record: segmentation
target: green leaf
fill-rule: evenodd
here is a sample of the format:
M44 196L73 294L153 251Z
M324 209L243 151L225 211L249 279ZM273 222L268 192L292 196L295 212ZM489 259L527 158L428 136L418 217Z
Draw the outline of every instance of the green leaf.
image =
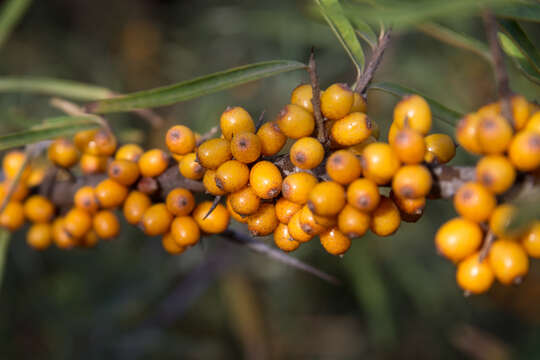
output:
M111 90L101 87L68 80L55 79L51 78L31 77L0 77L0 92L12 92L37 93L58 96L65 98L90 101L110 97L113 93Z
M351 22L353 27L358 35L368 43L372 48L376 47L378 40L377 36L369 24L361 19L357 17L350 17L349 19Z
M0 10L0 46L2 46L11 33L13 29L22 17L29 6L32 0L7 0L4 4Z
M429 103L433 116L448 125L454 127L459 119L464 115L447 107L432 99L418 91L408 88L402 86L397 84L385 82L371 84L368 90L377 90L392 94L396 96L401 97L411 94L417 94L421 96Z
M7 254L9 246L10 240L10 232L4 229L0 229L0 289L2 284L4 276L6 264Z
M509 56L513 63L520 72L528 79L532 82L540 85L540 76L537 69L533 67L529 61L525 57L518 47L503 33L498 33L501 45L505 53Z
M517 4L504 6L494 10L494 13L499 17L509 18L519 20L529 21L536 22L540 22L540 4L529 1L525 3L521 2Z
M320 8L322 14L329 25L351 59L357 70L358 74L362 73L365 62L364 54L361 45L351 24L345 15L343 9L337 0L316 0L316 1ZM359 18L358 21L362 21Z
M59 137L72 135L78 131L91 129L99 126L96 117L91 115L85 116L64 116L50 119L46 119L44 124L37 125L27 130L1 136L0 137L0 150L3 150L33 143L45 140L53 139Z
M533 43L531 42L526 34L517 22L512 20L499 20L500 28L512 42L522 55L525 56L532 66L540 73L540 53ZM517 53L513 52L510 56L518 57ZM509 50L510 49L509 44L505 44ZM501 39L500 36L501 41L507 41Z
M127 111L145 108L152 108L160 106L169 105L183 101L210 94L242 84L290 71L307 68L305 64L295 61L277 60L251 64L211 74L168 86L138 92L121 96L111 99L102 100L91 103L86 106L89 112L96 113L106 113Z

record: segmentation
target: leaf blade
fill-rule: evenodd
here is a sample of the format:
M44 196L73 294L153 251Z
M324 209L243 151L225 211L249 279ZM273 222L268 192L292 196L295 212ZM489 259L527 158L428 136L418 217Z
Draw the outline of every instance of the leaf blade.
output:
M113 92L109 89L94 85L68 80L40 77L0 77L0 92L7 93L13 92L24 93L34 93L58 96L71 99L89 101L105 98L112 96Z
M499 39L502 47L504 51L510 58L515 67L529 80L534 83L540 85L540 76L538 70L534 68L531 64L525 57L518 47L503 33L499 33Z
M499 17L528 21L536 22L540 22L540 4L530 2L526 3L522 3L511 5L504 6L493 11Z
M7 39L11 33L13 29L20 20L30 5L32 0L8 0L2 7L0 13L0 48Z
M499 20L500 28L504 33L527 59L534 68L540 73L540 53L533 43L529 39L527 35L516 21L510 20Z

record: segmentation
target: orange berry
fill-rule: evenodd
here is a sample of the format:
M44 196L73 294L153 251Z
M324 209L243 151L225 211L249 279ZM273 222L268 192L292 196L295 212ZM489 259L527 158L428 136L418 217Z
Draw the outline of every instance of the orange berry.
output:
M490 217L489 223L489 227L492 233L500 237L509 235L507 229L507 228L514 216L517 209L514 205L508 204L501 204L494 209Z
M301 205L288 200L282 197L277 200L275 206L276 216L281 223L287 224L292 216L302 208Z
M415 217L422 215L424 209L426 204L426 197L412 198L404 198L396 195L394 191L391 191L390 196L402 214L402 219L409 222L413 222L419 218ZM403 214L408 215L413 215L413 217L408 217L404 218Z
M313 106L312 101L313 93L312 88L310 84L301 84L292 91L290 103L296 105L300 106L311 113L313 113Z
M16 201L11 201L7 203L4 209L0 214L0 226L7 229L12 232L17 230L24 225L25 218L24 215L24 210L23 206L20 202Z
M414 130L408 128L404 128L396 131L393 141L390 143L399 160L406 164L418 164L422 162L426 153L426 145L422 134Z
M357 209L366 212L370 212L376 209L379 204L380 200L380 195L378 187L376 183L369 179L361 178L352 182L349 186L347 190L347 199L348 203Z
M30 191L24 182L20 181L14 184L12 179L7 179L0 183L0 200L3 200L10 190L11 186L15 186L11 196L10 201L20 201L24 200L27 196Z
M241 215L250 215L256 212L259 208L260 203L260 199L249 185L243 188L235 192L230 194L229 199L230 199L230 203L235 212Z
M168 193L166 199L166 205L169 212L175 216L184 216L189 215L195 206L195 199L193 195L189 190L182 188L175 188Z
M483 153L490 154L500 154L505 152L508 148L512 139L513 134L513 130L508 121L503 117L499 115L491 115L493 116L482 117L479 121L477 138Z
M230 195L228 195L226 201L226 208L230 215L237 221L241 223L247 223L248 216L246 215L242 215L236 212L232 207L230 201Z
M351 113L356 112L360 112L365 113L367 109L367 104L365 99L359 93L355 92L354 92L353 96L354 96L353 104L350 110Z
M513 184L516 177L516 172L513 165L505 156L499 155L488 155L481 158L476 165L476 179L480 184L484 185L487 189L496 194L501 194L508 190Z
M282 188L283 197L288 200L301 205L307 203L311 190L316 186L318 182L317 178L313 175L305 172L298 172L287 176L283 181Z
M457 262L473 254L478 248L482 242L483 238L482 230L479 225L467 219L458 217L448 221L440 227L436 234L435 239L436 247L441 254L453 262Z
M271 234L275 230L279 223L275 210L274 205L270 203L262 203L256 212L248 217L248 229L253 236L265 236Z
M445 134L431 134L424 138L426 148L426 152L424 160L428 163L432 163L443 164L448 162L455 156L456 150L456 146L454 142L451 137Z
M372 136L370 136L365 140L358 144L347 148L347 150L351 151L354 155L361 156L365 148L370 144L377 142L376 138Z
M333 255L341 255L347 252L351 245L351 240L337 228L333 228L325 232L320 235L320 240L322 245L327 252Z
M93 229L99 238L104 239L111 239L119 235L120 228L120 224L118 219L116 215L112 211L108 210L101 210L94 215L93 220Z
M293 145L290 150L290 159L292 163L296 166L301 169L307 170L312 169L318 166L322 161L324 157L324 149L321 143L317 139L310 137L304 137L297 140Z
M293 239L301 243L307 242L311 240L314 236L305 232L301 226L300 219L300 212L296 212L291 218L287 225L289 234Z
M56 165L65 168L69 168L73 166L78 162L79 158L79 153L75 145L70 141L66 139L61 138L56 140L49 146L48 151L48 158Z
M533 131L537 133L540 133L540 111L538 111L532 116L531 116L526 125L525 130L528 131Z
M139 145L133 144L128 144L121 146L117 151L114 158L117 160L126 160L128 161L137 162L140 157L144 152L144 151Z
M106 130L98 130L85 146L83 152L91 155L100 156L111 156L115 151L117 146L117 142L116 138L113 134Z
M349 184L361 176L362 169L360 160L349 150L338 150L329 157L326 163L326 171L329 177L334 181L344 185Z
M172 255L178 255L182 253L186 250L185 248L178 245L176 243L172 237L171 233L170 232L162 236L162 246L165 250L168 253Z
M32 222L37 223L42 223L49 222L53 217L55 212L55 208L52 202L48 199L43 196L39 195L31 195L24 203L24 213L26 218Z
M381 185L386 184L394 175L400 167L400 161L396 154L388 144L378 142L368 145L364 150L362 156L362 164L364 175L367 178L372 180Z
M304 205L299 212L299 223L302 230L307 234L311 236L317 235L327 230L330 226L334 226L336 223L335 219L332 218L333 221L328 220L331 218L321 217L316 215L311 211L307 205Z
M76 238L80 238L86 234L90 230L92 226L92 219L91 215L87 212L81 209L77 208L73 208L64 216L64 228L69 235Z
M277 247L282 250L286 252L290 252L296 250L300 246L300 242L293 239L289 233L288 226L283 223L279 223L274 232L274 242Z
M145 152L139 157L138 164L141 175L145 177L155 177L161 174L168 168L169 158L166 153L159 149L153 149Z
M395 122L392 122L389 129L388 136L388 142L392 147L393 145L396 137L399 131L400 130L401 130ZM410 129L413 131L416 131L414 130Z
M293 104L289 104L282 109L278 115L276 122L281 132L286 136L293 139L297 139L311 135L315 127L315 121L313 115L302 107Z
M174 241L178 246L183 247L187 247L195 245L199 241L200 237L200 232L199 228L197 224L193 218L189 216L179 216L174 219L171 225L171 229L170 233Z
M370 227L371 219L369 214L358 210L350 205L346 205L343 209L338 216L338 227L341 232L350 238L359 237L363 235L368 231Z
M65 223L65 219L61 217L56 218L52 225L52 230L53 240L57 247L63 249L70 249L78 244L78 239L72 236L66 231L64 227Z
M419 165L405 165L398 170L394 176L392 183L392 188L397 196L405 198L418 198L425 197L430 192L432 183L432 178L430 173L425 166Z
M197 158L200 164L204 167L208 169L216 169L222 164L232 158L230 143L228 140L216 138L217 139L211 139L206 141L199 146L197 152Z
M105 209L112 208L119 206L123 203L126 198L128 193L128 189L124 186L111 179L105 179L98 184L95 188L95 193L100 207Z
M278 196L281 190L282 182L282 177L278 168L272 163L268 161L259 161L251 168L249 181L250 185L258 196L263 199L270 199Z
M371 231L377 235L382 236L388 236L396 232L400 225L401 221L400 214L398 209L394 202L388 197L382 196L379 204L377 208L373 211L370 225Z
M540 133L526 130L520 132L512 139L508 153L510 160L519 171L530 171L534 170L540 166Z
M220 120L220 125L222 133L226 140L231 140L236 135L240 133L246 132L255 133L255 125L252 118L248 112L241 107L235 106L237 107L228 107L222 114Z
M482 117L485 116L500 115L501 113L501 106L500 102L493 102L483 106L477 110L477 114Z
M261 126L257 132L257 136L258 136L261 143L261 154L264 156L272 156L278 153L282 149L285 144L287 137L280 131L278 126L276 122L267 122Z
M99 241L99 239L97 234L94 230L90 230L89 232L84 235L81 239L77 239L77 245L82 246L80 247L90 248L94 247Z
M474 154L482 154L482 149L478 137L479 130L480 116L476 114L472 113L468 114L458 122L456 129L456 137L459 144L466 150Z
M522 236L521 240L521 244L529 256L536 258L540 258L540 222L536 221L531 226L527 232Z
M197 155L194 153L190 153L183 156L178 166L179 168L179 172L186 178L194 180L198 180L204 177L205 170L197 159Z
M332 140L341 145L346 146L350 146L358 144L367 139L372 133L373 126L372 121L368 118L366 114L358 112L354 112L334 122L331 128L330 135L331 133Z
M77 190L74 196L74 202L75 206L88 212L92 214L98 210L99 206L97 198L93 187L89 186L83 186Z
M170 228L171 223L173 219L173 215L168 211L166 205L163 203L158 203L153 205L152 205L144 212L139 225L145 234L151 236L162 235L168 232Z
M183 125L175 125L168 130L165 137L167 146L170 152L181 155L184 155L193 151L195 147L196 143L195 136L191 129Z
M321 95L320 100L320 105L323 116L331 120L336 120L345 117L350 112L354 102L354 95L350 88L346 84L340 83L336 83L327 88Z
M208 213L212 206L212 202L206 201L199 204L195 209L193 213L193 217L202 231L211 234L216 234L221 233L227 229L229 222L230 218L229 213L225 207L221 204L218 204L214 210L207 216Z
M397 127L401 129L407 127L416 131L424 135L428 133L431 127L432 119L431 111L429 105L425 99L418 95L410 95L403 98L395 107L393 120Z
M493 243L490 249L488 259L490 265L496 277L502 284L507 285L515 284L521 282L522 278L528 273L529 267L529 262L528 257L524 249L519 243L502 238Z
M482 185L474 182L468 182L461 186L454 196L454 206L457 212L462 216L472 221L480 223L489 219L496 205L496 199L494 195Z
M231 141L231 150L232 154L235 159L244 163L251 163L255 161L260 157L261 151L261 141L258 135L250 132L242 132L235 135Z
M123 213L125 218L127 222L133 225L138 224L141 220L145 212L152 204L150 198L145 194L139 191L134 190L129 193L126 199L123 206Z
M215 196L221 196L227 194L224 190L219 188L216 184L216 171L214 170L206 170L203 177L203 183L207 192Z
M236 160L229 160L222 164L216 171L216 175L215 179L217 187L222 189L227 192L234 192L239 190L246 186L249 180L250 171L246 164Z
M75 145L78 149L79 151L84 152L87 147L88 143L93 140L95 136L99 130L97 129L92 129L90 130L86 130L77 132L74 136L73 141Z
M46 170L44 166L37 164L38 165L32 167L27 179L26 180L26 185L29 187L35 187L41 185L46 174Z
M494 280L493 272L486 259L480 262L479 253L475 253L466 258L458 264L456 275L456 281L461 288L467 292L478 294L488 291Z
M85 174L93 174L102 173L107 170L108 158L107 156L98 156L87 154L86 153L81 156L79 164L81 171Z
M109 177L120 184L125 186L129 186L133 184L138 180L139 176L139 168L137 164L133 162L126 160L115 160L110 162L108 168L108 173Z
M511 99L511 104L513 119L513 123L516 130L520 130L525 127L529 119L530 114L529 105L528 101L523 96L519 95L514 95Z
M332 181L326 181L318 184L313 188L309 196L308 205L311 211L318 215L325 216L335 216L342 210L346 202L346 196L345 191L341 185Z
M26 237L27 244L31 247L36 250L44 250L49 247L52 242L52 226L48 223L36 223L31 226L28 230Z
M26 155L24 152L17 150L13 150L4 155L2 162L3 173L6 179L13 179L15 178L26 161ZM20 179L24 181L28 178L31 170L29 166L26 165Z

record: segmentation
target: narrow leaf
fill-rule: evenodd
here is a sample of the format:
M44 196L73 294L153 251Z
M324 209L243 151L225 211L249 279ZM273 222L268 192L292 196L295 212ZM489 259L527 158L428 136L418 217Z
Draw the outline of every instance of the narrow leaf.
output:
M527 59L533 67L540 73L540 53L533 43L531 42L526 34L517 22L512 20L500 20L499 23L501 29L512 42ZM517 57L517 54L513 54L511 55Z
M10 236L10 232L4 229L0 229L0 289L3 282L4 275L5 271L7 257L8 247L9 249Z
M525 57L518 47L503 33L498 33L501 45L506 54L510 57L515 67L528 79L532 82L540 85L540 75L538 69L534 68L531 64Z
M495 9L494 13L499 17L509 18L519 20L529 21L536 22L540 22L540 4L531 2L523 3L520 2L519 4L508 5Z
M4 4L0 10L0 48L9 36L12 30L17 24L22 17L29 6L32 0L6 0Z
M350 17L351 23L357 34L373 48L376 47L378 40L377 36L369 24L361 19L357 17Z
M296 61L276 60L251 64L204 76L172 85L138 92L121 96L111 99L102 100L91 103L86 106L89 112L98 113L106 113L127 111L145 108L152 108L160 106L169 105L213 93L239 85L286 72L306 68L305 64Z
M325 19L351 59L357 70L358 75L363 71L365 60L363 51L355 32L351 24L345 15L343 9L337 0L316 0ZM358 21L362 21L359 18Z
M12 92L35 93L59 96L65 98L90 101L109 97L113 94L111 90L98 86L67 80L36 77L37 78L25 77L0 77L0 92Z

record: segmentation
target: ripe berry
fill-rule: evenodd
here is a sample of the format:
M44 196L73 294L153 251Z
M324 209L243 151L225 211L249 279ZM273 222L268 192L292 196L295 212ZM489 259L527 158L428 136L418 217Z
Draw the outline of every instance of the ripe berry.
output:
M32 166L31 170L26 181L26 185L29 187L36 187L42 184L46 174L46 171L45 166L37 164L35 165L37 166Z
M141 220L145 212L151 205L151 201L149 197L145 194L139 191L134 190L130 192L125 201L123 207L123 213L125 218L127 222L133 225L138 224Z
M534 170L540 166L540 133L526 130L520 132L512 139L508 154L511 161L518 170L523 171L530 171Z
M24 213L26 218L32 222L37 223L45 223L51 221L53 217L55 212L55 208L51 201L43 196L39 195L31 195L24 203Z
M179 168L179 172L186 178L194 180L199 180L204 176L205 170L201 165L199 161L197 161L197 155L194 153L190 153L183 156L178 166Z
M52 225L53 240L57 247L61 249L70 249L74 247L78 244L78 239L72 236L66 231L64 227L65 223L65 219L63 217L59 217L55 219Z
M168 211L166 205L163 203L158 203L151 206L144 212L139 225L145 234L150 236L161 235L165 234L169 231L171 223L173 219L173 215Z
M106 130L98 130L86 145L83 152L91 155L102 156L111 156L115 152L117 145L117 141L115 136L110 132Z
M216 234L221 233L227 229L229 222L230 218L229 213L225 207L221 204L218 204L212 212L205 218L209 211L212 206L212 202L206 201L199 204L195 209L193 213L193 217L202 231L206 233L212 234Z
M321 104L320 105L323 116L331 120L336 120L342 118L350 113L354 100L354 95L350 88L346 84L340 83L336 83L327 88L321 95L320 100Z
M282 197L277 200L275 206L276 216L281 223L286 224L290 221L291 217L303 207L301 205L288 200Z
M85 152L86 149L89 142L92 141L99 130L97 129L92 129L90 130L86 130L77 132L74 137L73 140L76 147L77 147L79 151L84 152Z
M9 152L5 155L2 161L2 167L5 178L10 179L15 178L26 160L26 156L24 152L18 150L14 150ZM31 170L29 166L26 166L21 177L23 181L27 178Z
M474 294L478 294L486 292L491 286L494 280L494 275L492 270L486 259L480 262L479 253L475 253L466 258L458 264L456 275L456 281L461 288L467 292Z
M481 158L476 165L476 180L483 185L489 190L495 194L501 194L507 191L513 184L516 177L516 171L513 165L505 156L497 155L488 155Z
M250 185L258 196L263 199L270 199L278 196L281 190L282 182L282 177L278 168L272 163L268 161L259 161L251 168L249 181Z
M124 186L111 179L105 179L98 184L95 188L95 193L101 208L106 208L104 209L113 208L119 206L123 203L126 198L128 193L128 189Z
M406 127L417 131L423 135L426 135L429 131L431 127L432 119L431 111L429 105L424 98L418 95L410 95L403 98L395 107L393 120L399 129Z
M350 110L351 113L356 112L366 113L367 108L367 104L365 99L359 93L355 92L354 92L353 96L354 96L353 104Z
M168 130L165 138L166 140L166 144L170 152L181 155L184 155L193 151L195 147L196 143L195 136L191 129L183 125L175 125Z
M52 226L48 223L36 223L31 226L28 230L26 237L27 244L31 247L36 250L44 250L49 247L52 242Z
M166 198L166 205L169 212L175 216L184 216L189 215L195 206L195 200L193 194L189 190L182 188L175 188L169 192Z
M359 237L363 235L369 230L370 226L371 218L369 214L358 210L350 205L346 205L343 209L338 216L338 227L341 232L350 238L354 238Z
M235 212L241 215L250 215L256 212L259 208L260 203L260 199L249 185L243 188L229 195L229 199L231 206Z
M216 138L206 141L199 146L197 152L197 158L200 164L204 167L208 169L216 169L222 164L232 158L232 154L231 152L229 140Z
M490 265L496 277L502 284L507 285L520 283L523 277L528 273L529 265L529 259L524 249L519 243L503 238L501 238L493 243L490 249L488 259Z
M318 215L325 216L335 216L342 210L346 202L346 198L345 191L342 186L335 182L331 181L326 181L318 184L313 188L309 196L308 205L311 211Z
M261 151L261 141L258 135L250 132L243 132L241 133L235 134L231 141L231 148L232 156L237 160L247 164L256 161L260 157Z
M237 107L228 107L222 114L220 120L220 125L222 133L226 140L231 140L236 135L243 132L255 133L255 126L252 118L248 112L241 107L235 106Z
M222 189L227 192L234 192L239 190L246 186L249 180L250 172L249 168L243 163L239 161L235 160L229 160L222 164L216 171L216 175L215 179L217 187Z
M104 156L98 156L87 154L82 154L79 164L81 171L85 174L93 174L102 173L106 171L108 162L108 157Z
M300 106L311 113L313 113L313 108L312 99L313 95L312 86L309 84L301 84L292 91L290 103L296 105Z
M153 149L147 151L140 156L138 162L140 172L142 176L147 177L154 177L158 176L164 172L168 168L169 159L166 153L159 149Z
M482 117L478 124L478 131L477 138L483 153L490 154L501 154L505 152L509 146L513 135L513 129L505 118L499 115L491 115L493 116Z
M21 181L16 182L18 183L13 184L13 180L7 179L0 183L0 200L3 200L10 190L11 186L15 186L11 196L10 201L21 201L25 199L29 192L29 190L25 183Z
M536 258L540 258L540 222L536 221L530 227L526 233L522 236L521 240L521 244L529 256Z
M226 201L226 208L230 215L237 221L241 223L247 223L248 216L242 215L236 212L232 207L230 201L230 195L228 195Z
M325 232L320 235L320 240L322 245L327 252L333 255L341 255L347 252L351 245L351 240L337 228L333 228Z
M290 150L290 159L293 164L299 168L306 170L312 169L318 166L322 161L324 157L324 149L321 143L317 139L310 137L303 137L296 141L293 145Z
M305 232L301 226L300 219L300 212L296 212L291 218L287 225L289 234L293 239L301 243L307 242L311 240L314 236Z
M468 114L458 122L456 130L456 137L459 144L466 150L471 153L476 154L482 154L482 148L478 138L480 118L477 114Z
M422 162L426 153L426 144L422 135L422 134L414 130L408 128L404 128L396 131L393 141L390 143L399 160L406 164L418 164Z
M388 136L388 142L392 147L393 145L396 137L399 131L400 130L401 130L395 122L392 122L389 129ZM418 131L410 129L413 131L416 131L418 134Z
M513 218L516 211L516 206L509 204L501 204L495 208L491 215L489 222L489 227L492 233L500 237L509 235L507 228Z
M349 186L347 190L347 199L348 203L357 209L366 212L370 212L376 209L379 204L380 200L380 195L379 190L376 183L369 179L361 178L352 182Z
M278 153L283 147L287 139L287 137L280 131L278 126L276 122L267 122L261 126L257 132L257 136L258 136L261 143L261 154L264 156L272 156Z
M400 167L400 160L392 149L390 145L378 142L368 145L364 150L362 156L362 164L364 175L367 178L372 180L381 185L386 184L394 175Z
M459 214L465 218L478 223L488 220L496 205L496 199L494 195L482 185L474 182L468 182L461 186L454 196L454 207Z
M186 250L185 248L178 245L176 243L172 237L171 233L170 232L162 236L162 246L165 250L168 253L172 255L178 255L182 253Z
M282 250L286 252L290 252L296 250L300 246L300 242L297 241L292 238L289 233L288 226L283 223L279 223L274 232L274 242L277 247Z
M120 228L120 224L118 219L116 215L112 211L108 210L102 210L94 215L93 220L93 229L99 238L104 239L111 239L119 235Z
M425 197L430 192L432 183L432 178L430 173L425 166L419 165L405 165L398 170L394 176L392 183L392 188L397 196L411 199Z
M358 144L365 140L372 134L373 124L366 114L358 112L354 112L334 122L330 132L333 141L334 141L338 144L345 146L350 146Z
M97 198L93 187L89 186L83 186L77 190L74 196L74 202L75 206L88 212L92 214L98 210L99 206Z
M525 130L533 131L537 133L540 133L540 111L537 111L528 121L526 125Z
M223 190L216 186L216 171L214 170L206 170L203 179L203 183L207 192L215 196L219 196L227 194L225 193L227 192Z
M453 262L457 262L473 254L478 248L482 242L483 238L482 230L479 225L467 219L458 217L450 220L441 226L437 232L435 238L436 247L440 254L441 254Z
M349 150L338 150L329 157L326 163L326 171L329 177L334 181L344 185L349 184L361 176L362 169L360 160Z
M302 230L307 234L311 236L317 235L321 233L331 226L336 224L335 219L331 224L330 221L326 221L327 218L318 217L311 211L307 205L304 205L299 212L299 223ZM318 222L317 220L321 220L323 219L325 220L324 225Z
M394 202L388 197L382 196L380 202L378 206L372 213L370 228L373 233L380 236L388 236L394 233L398 229L401 222L400 214L398 209Z
M293 139L298 139L302 137L310 136L313 132L315 125L315 121L313 115L302 107L293 104L289 104L282 109L278 115L276 122L281 132L286 136Z
M425 140L426 152L424 160L428 163L432 163L443 164L448 162L455 156L456 150L456 146L454 142L451 137L445 134L432 134L425 137L424 140Z
M109 177L120 184L125 186L129 186L133 184L138 180L139 176L139 168L137 164L133 162L126 160L115 160L109 163L108 169L108 173Z
M316 186L318 182L317 178L313 175L305 172L298 172L287 176L283 181L282 189L283 197L288 200L301 205L307 203L311 190Z
M519 95L514 95L511 99L511 104L513 120L513 124L516 130L520 130L524 128L527 123L530 114L529 109L529 104L527 100L523 96Z
M394 191L390 191L390 196L399 209L402 214L402 219L408 222L414 222L419 219L422 214L426 204L426 197L412 198L414 199L399 197L401 196L396 195ZM403 215L412 215L412 217L409 216L405 217Z
M377 142L376 138L372 136L370 136L359 144L348 147L347 149L357 156L361 156L365 148L370 144Z
M48 156L51 161L56 165L65 168L69 168L73 166L78 162L79 158L79 153L77 149L74 144L70 141L66 139L56 139L49 147L48 150Z
M183 247L187 247L195 245L199 241L200 237L200 232L199 228L197 224L193 218L189 216L179 216L174 219L171 225L171 229L170 233L174 241L178 246Z
M77 208L73 208L64 216L64 228L69 235L76 238L80 238L86 234L90 230L92 226L92 219L91 215L87 212L81 209Z
M140 157L144 152L144 151L139 145L133 144L128 144L121 146L117 151L114 158L117 160L126 160L128 161L137 162Z
M86 248L91 248L95 246L99 241L99 239L97 234L92 228L90 231L85 234L82 238L78 239L77 240L77 245Z
M277 220L275 209L273 204L269 203L262 203L256 212L248 217L248 229L253 236L265 236L271 234L275 230L279 223L278 218Z

